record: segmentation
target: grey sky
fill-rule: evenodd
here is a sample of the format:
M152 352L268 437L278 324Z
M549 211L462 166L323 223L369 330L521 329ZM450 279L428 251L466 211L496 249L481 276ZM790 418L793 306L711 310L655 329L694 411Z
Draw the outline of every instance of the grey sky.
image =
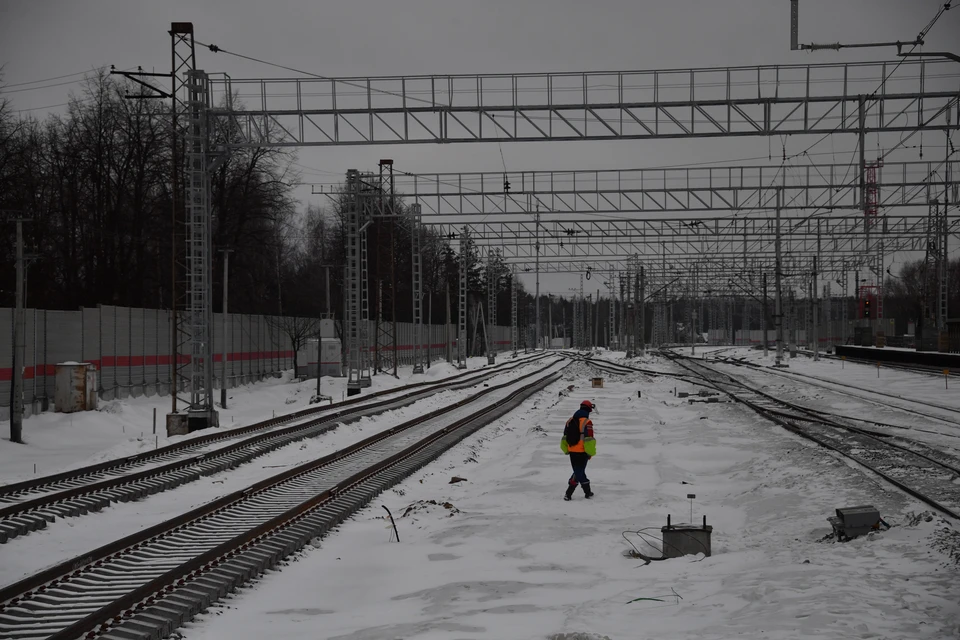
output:
M789 0L593 0L353 0L346 2L295 0L134 1L0 0L0 64L5 64L5 83L13 84L54 77L108 64L169 71L169 22L193 21L197 40L237 52L327 76L450 73L477 73L641 69L893 59L893 49L811 53L789 51ZM509 170L638 167L768 155L766 138L717 140L502 144L504 159ZM911 40L933 16L942 0L800 0L800 41L809 42ZM392 157L404 171L501 170L503 166L497 144L304 149L299 152L304 181L337 179L349 168L374 169L380 157ZM200 49L198 65L208 71L225 71L235 78L290 76L288 72ZM61 104L78 88L75 77L47 83L60 85L8 94L19 110ZM925 49L960 51L960 5L946 13L928 37ZM821 144L822 150L853 151L854 136L836 136ZM574 278L545 276L543 290L565 291ZM787 153L803 149L814 140L799 136L788 139ZM301 188L297 194L309 202L309 188ZM48 108L29 112L41 117Z

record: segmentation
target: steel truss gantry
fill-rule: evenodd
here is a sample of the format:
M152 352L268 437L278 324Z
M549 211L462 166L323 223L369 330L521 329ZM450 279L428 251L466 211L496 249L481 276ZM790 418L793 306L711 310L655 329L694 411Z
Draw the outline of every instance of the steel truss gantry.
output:
M651 260L643 263L647 288L658 289L665 284L686 278L694 269L698 269L703 277L712 277L711 285L715 288L724 287L732 280L744 287L758 289L761 285L761 276L765 273L773 274L776 266L776 256L774 252L766 255L752 256L746 263L740 257L723 254L712 256L678 256L671 258L666 265ZM827 253L818 259L816 255L800 254L781 256L782 271L785 277L806 276L814 270L814 259L817 258L818 272L822 274L840 274L854 272L869 262L869 257L856 254L835 255ZM585 271L589 267L594 271L617 269L630 275L630 268L636 264L630 259L605 261L569 261L540 263L541 271L551 273L577 273ZM533 273L533 260L512 262L518 273ZM625 305L629 304L633 287L633 277L630 283L622 288Z
M782 211L819 209L826 211L863 210L856 172L847 164L822 163L781 166L771 165L743 165L706 168L634 169L404 174L397 176L397 189L421 205L428 221L456 226L477 215L495 221L519 218L531 214L530 206L539 207L544 223L563 221L572 214L622 214L680 212L739 212L774 208L776 198L775 185L783 185ZM873 168L875 178L873 195L877 208L922 206L929 202L932 177L943 172L947 164L954 171L960 167L960 160L887 162ZM504 193L502 187L505 180L511 183L511 193Z
M228 147L276 147L424 143L681 138L857 133L861 136L861 190L863 178L863 135L870 133L960 129L960 102L947 61L926 59L872 63L761 66L652 71L604 71L579 73L417 76L362 78L233 79L225 76L208 79L206 107L208 130L221 126L237 134ZM365 234L357 224L347 268L350 312L355 323L357 371L363 371L361 349L368 344L368 311ZM196 70L192 23L173 23L174 130L177 131L178 70ZM465 326L458 338L460 364L464 365ZM207 340L204 361L212 366L212 340ZM202 327L189 340L199 343L204 339ZM465 300L461 300L460 325L465 324ZM660 201L665 204L678 198L664 192ZM688 204L702 200L689 190ZM188 54L177 54L184 44L189 46ZM607 269L617 261L597 263ZM173 367L180 362L178 345ZM235 106L234 98L251 108ZM461 285L467 274L461 269Z
M235 96L248 107L217 109L216 117L228 121L250 146L317 146L422 143L639 139L853 133L861 130L857 115L859 96L867 96L867 133L956 128L945 117L957 107L953 67L946 59L833 64L752 66L669 70L473 75L434 75L337 78L222 79L215 85L218 95Z
M685 253L723 253L748 255L769 250L777 234L777 220L765 213L748 218L727 217L687 219L593 220L584 219L541 224L537 230L534 223L523 221L500 223L477 222L470 225L472 237L478 246L497 246L506 260L530 258L538 236L541 259L581 257L600 258L623 258L636 254L643 256L675 255ZM876 226L870 225L869 236L863 215L786 217L781 219L780 230L785 252L864 252L882 238L887 251L924 251L928 227L928 215L912 214L883 215ZM949 234L960 232L960 218L953 217L947 222ZM435 225L441 234L447 225Z

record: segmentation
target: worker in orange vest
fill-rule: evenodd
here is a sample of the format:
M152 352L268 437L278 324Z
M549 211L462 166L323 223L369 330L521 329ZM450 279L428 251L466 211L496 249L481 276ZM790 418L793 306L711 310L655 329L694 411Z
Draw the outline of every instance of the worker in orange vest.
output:
M578 484L582 486L586 499L592 498L594 494L590 486L590 482L585 473L586 464L592 456L596 455L596 442L594 436L593 424L589 416L596 407L591 401L585 400L581 404L579 409L566 423L561 443L561 449L564 453L569 455L573 472L568 481L568 485L564 498L567 502L571 499Z

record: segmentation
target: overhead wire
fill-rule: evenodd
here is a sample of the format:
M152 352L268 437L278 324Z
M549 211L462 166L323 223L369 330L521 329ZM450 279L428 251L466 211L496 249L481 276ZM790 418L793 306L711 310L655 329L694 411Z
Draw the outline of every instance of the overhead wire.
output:
M4 84L0 91L4 91L10 87L19 87L27 85L44 83L85 74L89 73L91 71L88 70L42 79L17 83ZM93 69L105 68L106 64L99 67L94 67Z

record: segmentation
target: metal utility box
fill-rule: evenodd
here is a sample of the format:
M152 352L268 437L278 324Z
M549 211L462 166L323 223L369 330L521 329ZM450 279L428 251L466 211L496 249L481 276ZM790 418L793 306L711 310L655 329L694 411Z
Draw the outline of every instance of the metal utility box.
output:
M341 377L341 343L339 339L323 337L319 339L309 339L297 353L298 365L297 375L316 379L318 368L321 376Z
M67 413L82 411L96 410L98 406L98 376L96 366L90 363L65 362L55 365L55 411Z
M849 540L879 528L881 521L879 512L872 504L836 509L836 516L828 518L836 536L839 541Z
M661 528L663 547L663 557L668 558L673 558L702 553L707 557L711 556L711 542L712 526L706 525L706 517L702 526L682 523L675 525L669 523Z
M596 378L592 378L592 387L595 388L602 388L604 379L601 377L594 377Z

